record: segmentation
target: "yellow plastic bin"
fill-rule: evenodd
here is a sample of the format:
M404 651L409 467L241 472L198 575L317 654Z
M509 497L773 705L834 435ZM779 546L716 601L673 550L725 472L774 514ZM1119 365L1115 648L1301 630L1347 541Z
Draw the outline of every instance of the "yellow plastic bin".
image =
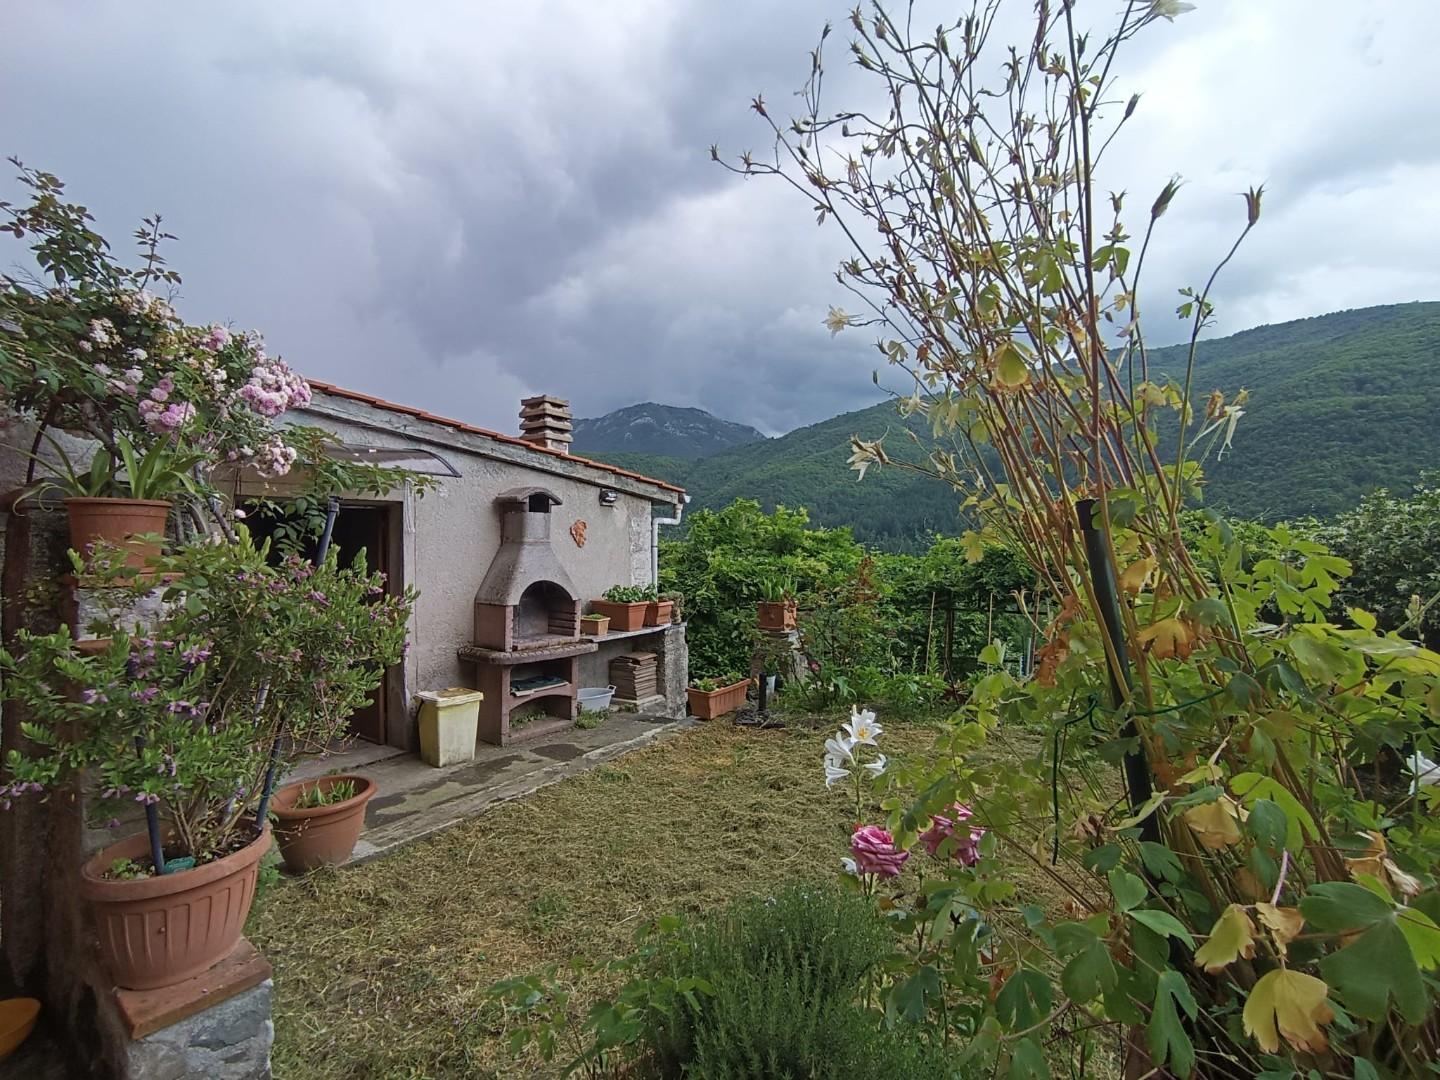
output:
M420 752L423 760L431 766L440 767L473 760L477 739L478 715L483 693L463 686L423 692L417 695L421 702L419 713Z

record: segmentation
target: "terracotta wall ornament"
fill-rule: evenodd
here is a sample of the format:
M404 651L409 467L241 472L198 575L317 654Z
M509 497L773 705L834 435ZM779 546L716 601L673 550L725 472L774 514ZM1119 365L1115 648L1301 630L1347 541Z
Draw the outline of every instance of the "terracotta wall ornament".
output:
M570 527L569 532L577 547L584 548L586 541L587 523L583 520L576 520Z

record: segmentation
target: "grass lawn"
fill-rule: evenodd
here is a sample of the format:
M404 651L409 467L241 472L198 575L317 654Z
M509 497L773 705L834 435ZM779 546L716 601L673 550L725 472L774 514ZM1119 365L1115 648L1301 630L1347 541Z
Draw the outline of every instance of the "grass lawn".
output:
M826 792L820 767L821 745L832 729L762 731L713 722L511 803L388 857L360 867L281 883L265 893L250 924L250 935L275 967L275 1076L309 1078L535 1076L536 1062L511 1062L485 990L494 981L581 956L603 960L627 950L639 926L663 913L699 914L788 882L831 878L848 841L853 806L841 790ZM881 743L892 758L925 751L935 730L920 724L888 728ZM582 976L572 1003L580 1016L605 986Z

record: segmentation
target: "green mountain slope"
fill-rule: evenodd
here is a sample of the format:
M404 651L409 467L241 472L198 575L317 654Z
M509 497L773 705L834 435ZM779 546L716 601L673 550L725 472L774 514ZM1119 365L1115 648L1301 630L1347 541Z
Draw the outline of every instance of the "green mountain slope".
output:
M1324 517L1355 505L1365 492L1381 486L1404 490L1423 468L1440 466L1440 303L1415 303L1347 311L1250 330L1200 344L1194 385L1201 399L1213 387L1232 395L1243 386L1252 393L1230 451L1223 460L1207 462L1208 502L1237 515L1271 520L1310 514ZM817 524L852 526L858 538L898 551L918 547L929 531L952 532L961 527L956 496L942 484L893 467L871 472L860 484L846 467L851 434L870 439L889 432L886 447L891 454L919 457L891 403L884 403L769 439L693 462L639 454L602 454L603 459L686 486L698 507L720 507L741 496L769 506L806 506ZM1152 372L1183 379L1184 349L1159 349L1151 353Z
M1324 517L1354 506L1365 492L1381 486L1403 489L1415 480L1420 469L1440 465L1440 302L1363 308L1254 329L1200 344L1195 385L1202 395L1213 387L1232 393L1244 386L1253 394L1226 458L1207 463L1210 502L1240 515L1268 520L1311 514ZM1184 350L1166 349L1152 353L1153 366L1183 379Z

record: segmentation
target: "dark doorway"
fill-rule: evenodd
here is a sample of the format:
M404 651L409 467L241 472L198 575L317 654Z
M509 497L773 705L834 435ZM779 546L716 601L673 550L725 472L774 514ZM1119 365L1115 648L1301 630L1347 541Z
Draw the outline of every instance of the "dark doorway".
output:
M332 540L341 566L351 566L359 561L367 572L383 571L389 580L392 569L389 556L389 508L375 505L342 505L336 520ZM386 671L370 702L350 717L348 723L351 734L381 745L385 743L390 674Z
M392 527L398 506L355 503L341 505L332 534L332 546L341 567L350 567L358 561L366 572L382 571L386 574L388 590L399 588L392 542ZM385 744L392 674L388 668L373 694L371 703L354 713L347 722L350 734L378 744ZM251 515L246 523L257 541L272 538L280 521L272 512L262 511ZM300 553L313 561L318 543L312 538ZM283 556L272 547L271 557L277 560Z

